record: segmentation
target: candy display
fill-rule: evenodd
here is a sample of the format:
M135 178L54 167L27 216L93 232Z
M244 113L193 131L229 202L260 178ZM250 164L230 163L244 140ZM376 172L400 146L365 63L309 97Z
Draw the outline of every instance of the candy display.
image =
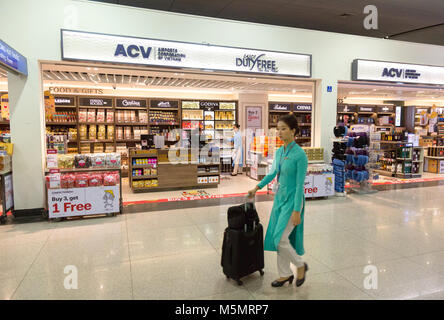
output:
M112 110L106 110L106 122L111 123L115 122L114 121L114 111Z
M80 109L79 112L79 122L87 122L88 117L87 114L87 110L85 109Z
M168 111L150 111L149 116L149 120L151 123L160 124L177 124L177 113Z
M135 189L149 188L154 187L158 187L158 179L148 179L146 180L134 180L132 183L132 187Z
M91 154L90 157L91 167L94 168L101 168L105 167L106 163L106 154L102 153L99 153L95 154Z
M97 173L90 173L88 179L88 183L90 187L98 186L102 186L103 184L103 174Z
M63 169L69 169L74 168L74 155L66 154L59 154L58 157L58 168Z
M77 175L69 173L71 174L62 174L61 177L60 184L61 188L67 189L70 188L74 188L75 186L76 176Z
M105 110L103 109L99 109L97 110L97 114L96 121L99 122L105 122Z
M98 130L97 134L98 140L105 140L106 138L106 126L104 125L100 125L98 126Z
M87 125L79 125L79 135L81 140L86 140L87 138Z
M77 155L75 155L74 162L75 169L76 168L89 168L91 165L90 155L79 154Z
M117 172L107 172L103 174L103 185L106 186L113 186L118 185L120 180L119 175Z
M120 168L121 160L120 154L116 153L109 153L107 154L106 155L106 165L107 167L111 167Z
M89 175L90 174L84 173L78 173L76 174L75 175L75 187L77 188L81 188L88 187Z
M155 168L157 165L157 158L136 158L134 159L133 160L133 165L149 165Z
M87 122L95 122L96 120L96 116L95 109L89 109L87 115Z
M97 126L95 125L90 125L89 128L89 140L96 140L97 134Z

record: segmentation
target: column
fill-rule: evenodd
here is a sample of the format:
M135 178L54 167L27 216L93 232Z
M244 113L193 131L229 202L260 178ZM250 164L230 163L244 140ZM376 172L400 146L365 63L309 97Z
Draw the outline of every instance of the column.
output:
M313 136L314 134L314 147L324 147L324 158L326 163L330 163L331 160L333 144L332 139L334 136L333 129L336 125L337 101L337 91L338 83L337 79L324 79L322 80L317 80L315 86L314 99L313 103L314 107L312 125L314 125ZM331 86L331 92L327 91L329 86Z
M8 89L10 108L10 118L11 140L14 145L13 156L13 178L14 200L14 208L15 214L30 214L32 210L39 214L45 203L44 196L44 160L43 153L45 141L45 128L44 123L43 96L41 87L40 72L37 60L28 60L28 78L10 73L8 75Z

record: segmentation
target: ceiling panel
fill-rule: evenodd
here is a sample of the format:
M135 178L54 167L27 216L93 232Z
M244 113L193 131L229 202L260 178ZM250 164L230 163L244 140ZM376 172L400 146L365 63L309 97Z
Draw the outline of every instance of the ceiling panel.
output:
M183 13L268 24L318 30L377 37L384 37L388 36L398 40L444 45L443 28L431 28L425 31L414 31L414 30L426 28L439 24L444 24L444 0L374 0L370 2L365 0L232 0L102 0L104 2ZM378 30L366 30L363 26L364 15L363 10L368 3L374 5L378 8L379 20Z
M67 84L82 83L82 85L120 85L126 87L130 86L135 87L158 87L206 89L212 88L217 89L243 91L278 92L292 93L293 92L301 92L312 93L313 82L307 81L293 80L274 78L262 78L257 76L253 78L241 75L235 76L212 74L193 73L189 72L179 73L172 71L156 71L148 72L144 70L136 69L125 69L113 68L108 66L103 68L91 67L76 65L59 63L55 64L43 64L43 79L46 83L55 84Z

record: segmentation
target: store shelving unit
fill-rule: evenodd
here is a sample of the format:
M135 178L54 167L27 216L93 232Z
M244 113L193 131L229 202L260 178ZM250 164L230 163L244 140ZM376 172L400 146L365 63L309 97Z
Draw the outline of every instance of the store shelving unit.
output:
M269 121L268 125L269 129L276 129L279 117L283 115L288 114L291 112L295 115L298 121L298 124L300 131L296 138L297 143L303 146L311 146L311 129L312 125L311 121L312 117L312 103L282 102L269 102L268 111L268 117Z
M165 135L165 145L170 146L178 141L177 136L170 133L174 129L186 129L183 124L186 118L182 117L183 112L189 110L201 110L202 117L198 119L196 124L196 119L188 120L194 122L196 126L200 128L202 132L210 132L213 139L216 131L228 137L232 137L233 131L224 131L216 129L222 124L227 128L231 129L237 118L237 101L214 101L219 105L234 106L230 109L215 108L213 114L214 120L207 120L212 126L212 130L204 130L205 120L203 116L204 110L199 104L205 100L191 100L197 103L197 109L182 108L189 100L182 100L155 98L148 99L141 98L98 96L73 96L55 95L56 100L63 101L62 105L55 103L56 112L70 112L75 116L76 121L63 122L47 121L45 126L54 133L69 136L68 129L75 129L76 135L73 139L68 140L68 148L71 153L94 153L103 148L103 152L115 152L118 148L121 153L122 169L122 176L128 176L129 162L128 152L122 153L123 148L127 149L136 147L140 140L134 133L137 127L141 134ZM82 109L90 110L94 109L97 116L97 109L113 112L112 122L84 121L79 122L79 112ZM113 132L111 136L106 135L105 139L90 139L89 130L95 124L97 132L99 125L109 126L113 126ZM124 115L118 117L118 112L135 112L135 121L124 119ZM162 115L166 113L174 115L174 120L169 122L162 121ZM146 111L147 121L139 121L140 111ZM86 137L80 137L80 126L86 126ZM160 121L153 121L150 117L150 113L159 115ZM103 105L88 105L90 100ZM0 123L0 131L3 126L9 125L9 122ZM122 100L128 100L134 103L122 104ZM131 136L125 134L125 129L131 131ZM227 116L223 117L222 114L227 115L229 111L233 118ZM228 157L228 153L220 156ZM223 147L228 150L228 145ZM102 144L101 148L98 144Z
M136 150L132 148L129 151L129 185L133 192L152 190L158 187L158 180L157 169L158 171L157 163L158 159L156 150ZM142 187L133 187L133 180L156 180L157 182L155 185L147 187L146 186ZM156 174L145 175L133 176L133 169L140 169L144 170L148 169L152 170L152 169L156 170ZM148 163L139 165L135 165L132 163L138 159L155 159L157 164L150 164Z

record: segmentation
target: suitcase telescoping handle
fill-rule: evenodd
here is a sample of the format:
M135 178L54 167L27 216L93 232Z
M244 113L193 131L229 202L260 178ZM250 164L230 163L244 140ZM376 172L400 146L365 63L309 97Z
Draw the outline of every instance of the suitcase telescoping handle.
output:
M251 199L247 194L245 204L244 203L245 208L245 213L247 210L247 203L251 203L254 210L256 210L255 203L255 197L251 197ZM256 221L253 221L253 230L256 230ZM244 227L244 231L247 232L247 224L245 224Z

